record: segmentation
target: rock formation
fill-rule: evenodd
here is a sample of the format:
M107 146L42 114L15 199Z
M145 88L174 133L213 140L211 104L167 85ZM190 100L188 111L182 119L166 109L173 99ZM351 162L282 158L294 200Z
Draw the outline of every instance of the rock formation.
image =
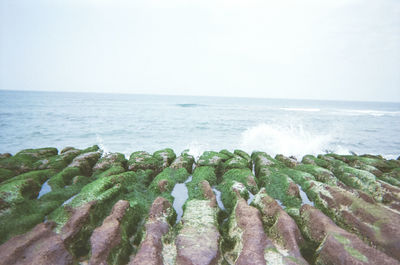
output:
M136 151L127 159L120 153L103 153L97 145L82 150L71 147L64 148L60 153L56 148L27 149L14 154L0 154L0 264L167 264L190 265L245 264L400 264L400 160L388 160L378 155L339 155L335 154L307 155L300 159L278 155L273 157L263 152L247 153L241 150L206 151L196 159L186 151L177 156L172 149L167 148L154 152Z

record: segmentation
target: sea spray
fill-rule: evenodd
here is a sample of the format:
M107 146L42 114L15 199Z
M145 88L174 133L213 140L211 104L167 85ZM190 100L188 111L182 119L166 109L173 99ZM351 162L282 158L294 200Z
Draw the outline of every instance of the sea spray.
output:
M295 156L299 158L307 154L315 154L324 153L328 150L336 151L340 147L335 144L335 139L330 134L326 135L308 130L304 129L303 125L286 125L288 126L262 123L248 129L242 133L240 147L244 150L250 153L255 150L258 150L266 152L271 155L282 154ZM339 150L342 152L345 150Z

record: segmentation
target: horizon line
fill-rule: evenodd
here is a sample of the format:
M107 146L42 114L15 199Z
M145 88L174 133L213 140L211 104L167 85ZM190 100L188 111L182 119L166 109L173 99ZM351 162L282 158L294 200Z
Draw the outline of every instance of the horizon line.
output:
M272 97L262 97L240 96L232 96L226 95L228 96L210 95L199 95L177 94L160 94L146 93L124 92L97 91L86 91L56 90L41 90L19 89L6 89L0 88L0 91L23 92L37 92L60 93L66 93L97 94L106 94L125 95L129 95L152 96L164 96L187 97L203 97L226 98L239 98L243 99L278 100L299 100L314 101L349 102L382 103L400 103L400 101L372 100L357 100L351 99L353 100L343 99L324 99L302 98L294 98Z

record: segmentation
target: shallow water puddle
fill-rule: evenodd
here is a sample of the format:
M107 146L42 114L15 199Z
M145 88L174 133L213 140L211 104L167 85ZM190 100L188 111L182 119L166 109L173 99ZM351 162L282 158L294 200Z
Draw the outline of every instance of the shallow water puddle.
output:
M216 200L219 208L224 211L226 210L223 203L221 199L221 192L214 187L212 187L212 189L216 197Z
M174 198L173 207L175 210L177 214L177 218L176 223L177 223L181 220L183 213L183 206L184 204L188 198L188 190L185 184L191 181L192 181L192 176L189 176L187 180L183 183L177 183L174 187L171 193L171 194Z
M52 191L51 186L48 185L48 181L50 180L47 180L42 186L38 196L37 199L41 198L44 195Z
M71 202L78 194L77 194L73 196L64 202L63 202L62 206L67 204Z
M302 189L300 185L296 184L299 188L300 194L302 201L302 205L307 204L312 205L310 206L314 206L314 203L311 201L309 199L307 195Z
M286 207L279 199L275 199L275 200L284 210Z
M249 191L248 190L249 199L247 201L248 205L250 205L252 201L253 201L255 196Z

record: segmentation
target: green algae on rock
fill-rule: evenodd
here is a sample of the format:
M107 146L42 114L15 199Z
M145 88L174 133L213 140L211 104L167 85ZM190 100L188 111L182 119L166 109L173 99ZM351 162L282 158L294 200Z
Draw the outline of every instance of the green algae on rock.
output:
M300 160L282 155L271 156L263 152L254 152L250 155L240 150L205 151L197 161L185 150L177 157L172 149L166 148L151 154L143 151L133 152L129 160L121 153L103 153L97 145L86 149L64 148L60 153L54 148L26 149L14 155L0 154L0 250L0 264L25 264L30 261L42 264L127 264L252 264L257 262L263 264L399 264L400 212L400 160L388 160L378 155L339 155L335 154L307 155ZM185 186L188 192L186 201L182 201L183 217L176 223L177 215L172 205L175 195L171 194L176 184ZM313 201L303 201L305 195ZM25 255L29 261L20 258Z

